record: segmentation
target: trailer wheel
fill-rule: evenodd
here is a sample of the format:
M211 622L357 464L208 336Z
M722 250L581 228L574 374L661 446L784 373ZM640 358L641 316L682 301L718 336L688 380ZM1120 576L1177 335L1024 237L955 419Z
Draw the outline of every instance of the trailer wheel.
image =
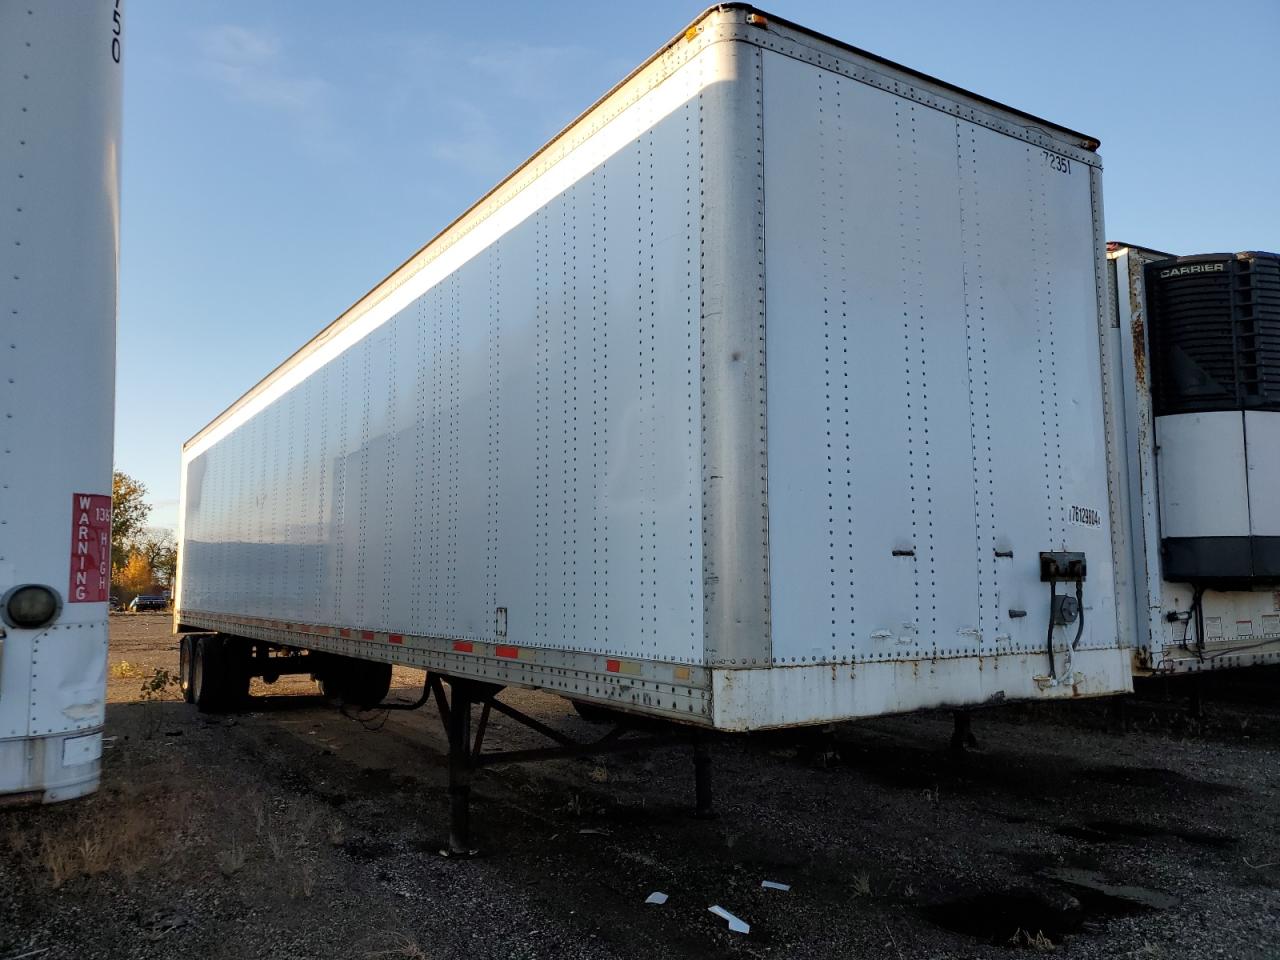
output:
M217 656L211 650L206 641L214 639L202 636L194 638L191 647L191 689L190 700L202 713L216 709L214 692L216 684L213 677Z
M201 712L225 712L239 706L248 695L249 675L245 646L239 639L218 634L196 637L192 645L192 670L191 677L192 701Z
M192 678L193 668L193 637L189 634L184 634L180 637L179 646L180 659L179 668L179 685L185 702L190 703L194 702Z
M229 706L233 708L243 706L249 697L250 685L252 677L252 647L249 641L236 637L224 637L226 659L225 686Z

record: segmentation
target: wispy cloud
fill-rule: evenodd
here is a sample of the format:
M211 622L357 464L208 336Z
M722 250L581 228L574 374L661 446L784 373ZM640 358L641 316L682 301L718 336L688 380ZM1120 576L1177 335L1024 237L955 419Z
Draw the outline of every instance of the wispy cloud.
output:
M442 33L376 34L355 35L343 46L305 63L298 60L300 53L267 28L225 23L201 34L199 69L230 99L271 112L292 131L303 148L328 157L379 164L375 155L379 142L414 142L419 161L466 172L482 182L498 177L568 121L608 83L622 76L626 65L615 59L603 60L584 46L506 41L496 43Z
M506 172L516 154L531 149L573 117L586 103L581 93L584 76L621 77L626 69L620 61L601 61L598 55L582 46L541 44L513 41L494 43L435 34L396 37L385 49L397 52L388 65L395 73L396 95L387 102L394 111L408 110L422 125L425 154L434 160L494 178ZM599 92L598 83L588 83L593 95Z
M503 153L502 138L490 115L472 103L465 100L451 99L447 105L452 118L449 135L435 138L429 145L429 153L436 159L470 169L491 167Z
M203 70L233 98L278 112L297 125L299 131L316 141L329 140L333 125L331 114L332 88L329 82L314 74L293 69L285 57L279 40L268 32L237 25L223 25L209 30L202 39Z
M528 101L543 101L561 94L566 79L575 66L588 59L594 59L586 49L578 46L560 46L540 45L517 42L505 42L465 55L465 64L503 90L506 94Z

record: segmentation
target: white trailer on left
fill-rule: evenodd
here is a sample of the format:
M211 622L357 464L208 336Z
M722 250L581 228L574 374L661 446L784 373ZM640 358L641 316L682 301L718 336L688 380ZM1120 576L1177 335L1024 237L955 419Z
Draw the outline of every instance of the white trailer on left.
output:
M0 600L0 802L56 802L94 791L99 781L106 675L119 212L122 28L122 0L63 5L0 0L0 266Z

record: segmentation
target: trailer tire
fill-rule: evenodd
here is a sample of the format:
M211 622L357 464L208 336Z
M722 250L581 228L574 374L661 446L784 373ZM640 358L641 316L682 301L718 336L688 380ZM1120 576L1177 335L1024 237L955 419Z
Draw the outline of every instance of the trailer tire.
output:
M215 638L201 636L194 638L192 645L191 668L191 702L202 712L212 712L217 710L216 690L217 686L216 676L218 663L218 656L209 641Z
M179 641L179 684L185 703L194 703L192 679L194 654L193 653L194 637L189 634L183 634Z
M243 707L249 698L252 675L252 646L249 641L238 637L224 637L224 649L226 656L226 670L224 677L227 701L230 708Z
M240 706L247 697L250 680L245 645L239 639L218 634L196 637L192 646L192 701L202 713L226 712Z

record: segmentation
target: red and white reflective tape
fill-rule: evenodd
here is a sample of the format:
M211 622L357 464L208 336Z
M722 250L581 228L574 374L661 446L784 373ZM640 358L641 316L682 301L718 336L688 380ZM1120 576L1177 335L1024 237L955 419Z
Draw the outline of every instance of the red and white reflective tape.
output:
M319 624L308 624L249 617L230 618L217 614L204 614L198 611L184 611L191 615L213 620L230 620L241 625L261 627L303 635L335 636L343 639L406 646L406 634ZM510 644L493 644L468 640L449 640L451 652L481 657L490 656L505 660L534 661L537 657L537 649ZM641 675L644 671L644 661L607 657L603 667L608 674ZM679 682L692 682L692 669L688 666L669 665L673 679ZM436 639L409 635L411 644L422 648L440 641ZM1252 626L1251 621L1238 621L1239 624Z

